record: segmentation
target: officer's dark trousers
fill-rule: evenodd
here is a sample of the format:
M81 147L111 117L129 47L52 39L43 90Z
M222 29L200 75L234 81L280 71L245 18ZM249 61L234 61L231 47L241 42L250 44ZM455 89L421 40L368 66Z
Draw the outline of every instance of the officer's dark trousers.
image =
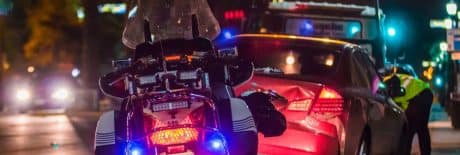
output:
M418 95L409 101L409 104L408 108L405 112L408 120L408 133L406 141L406 147L408 147L408 151L410 151L413 138L416 133L418 135L420 147L421 155L429 155L431 152L431 144L430 135L428 127L429 115L430 115L431 107L433 99L433 93L428 89L426 89Z

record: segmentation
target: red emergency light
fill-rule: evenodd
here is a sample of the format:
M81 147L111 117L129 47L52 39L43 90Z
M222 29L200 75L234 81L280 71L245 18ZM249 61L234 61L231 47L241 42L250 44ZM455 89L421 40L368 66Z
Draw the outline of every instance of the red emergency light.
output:
M308 9L308 5L306 4L296 4L294 10L303 10Z
M224 14L225 21L226 20L240 20L245 18L245 12L242 10L228 10L230 11L226 11Z

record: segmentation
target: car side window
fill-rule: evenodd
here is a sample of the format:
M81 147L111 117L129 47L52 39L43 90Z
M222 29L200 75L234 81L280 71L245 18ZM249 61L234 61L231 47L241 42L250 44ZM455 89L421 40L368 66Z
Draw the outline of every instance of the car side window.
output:
M350 68L352 79L351 77L352 83L353 85L358 87L361 88L371 88L371 83L369 80L366 69L365 64L366 63L363 63L362 59L358 51L354 51L352 55L352 62Z
M360 51L361 52L356 52L360 60L360 63L361 61L365 70L367 78L370 83L370 87L372 91L373 94L377 93L381 80L375 68L375 66L372 62L369 56L369 55L366 54Z

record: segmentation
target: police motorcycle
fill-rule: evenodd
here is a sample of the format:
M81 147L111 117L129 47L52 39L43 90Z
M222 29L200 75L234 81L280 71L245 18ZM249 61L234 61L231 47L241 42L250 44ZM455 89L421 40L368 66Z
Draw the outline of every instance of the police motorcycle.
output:
M232 87L242 83L251 77L253 66L250 62L238 59L236 48L215 50L211 42L207 39L219 31L218 25L212 14L205 0L176 1L160 0L139 0L135 12L130 12L130 19L124 32L123 41L129 47L136 44L133 58L113 62L115 71L102 77L99 82L101 90L105 95L120 102L112 111L104 113L98 121L95 138L95 155L242 155L257 155L257 132L259 131L269 136L276 136L282 134L286 127L284 116L280 115L273 119L269 114L277 112L271 104L269 96L262 93L255 93L243 99L250 101L258 99L257 103L248 104L243 100L234 96ZM191 34L186 33L190 24ZM144 41L139 43L141 35ZM188 23L185 27L180 22Z

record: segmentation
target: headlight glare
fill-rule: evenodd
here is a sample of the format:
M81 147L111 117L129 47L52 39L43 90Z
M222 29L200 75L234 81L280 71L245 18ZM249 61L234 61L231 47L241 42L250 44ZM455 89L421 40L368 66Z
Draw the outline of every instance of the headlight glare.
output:
M16 92L15 96L18 101L28 101L31 97L31 93L28 89L22 88L23 89L18 89Z
M53 92L51 97L54 99L59 100L64 100L69 98L70 96L70 91L68 89L64 88L61 88L57 89Z

